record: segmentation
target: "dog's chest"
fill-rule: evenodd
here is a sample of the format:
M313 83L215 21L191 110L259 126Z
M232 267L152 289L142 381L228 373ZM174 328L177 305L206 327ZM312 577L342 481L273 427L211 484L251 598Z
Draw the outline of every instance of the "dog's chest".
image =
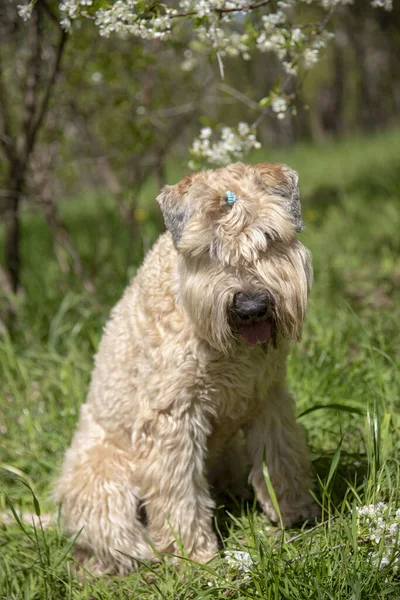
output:
M249 351L244 351L236 356L209 362L206 367L205 379L209 382L210 396L213 408L215 426L230 422L233 427L239 427L260 411L267 398L269 389L279 374L279 368L281 364L279 360L279 352L271 348L267 351L260 346Z

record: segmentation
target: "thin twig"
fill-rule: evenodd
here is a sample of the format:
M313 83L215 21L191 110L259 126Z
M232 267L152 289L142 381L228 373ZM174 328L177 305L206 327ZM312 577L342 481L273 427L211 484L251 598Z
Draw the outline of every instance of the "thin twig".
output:
M15 146L11 130L10 123L11 123L8 108L8 101L4 84L3 77L2 59L0 55L0 142L6 155L10 162L14 160Z
M68 35L63 29L56 49L56 55L47 85L35 118L30 129L28 142L30 145L30 149L32 149L37 132L41 125L47 110L52 90L60 70L61 61L66 42Z
M225 83L220 83L219 87L221 91L225 92L233 97L237 100L248 106L251 109L260 112L264 112L264 109L261 108L259 104L241 92L237 90L231 86Z
M219 8L215 7L210 9L211 12L218 14L223 14L237 12L247 12L261 7L269 4L271 0L261 0L263 1L248 4L242 7L224 8L223 7ZM171 18L179 18L198 15L198 11L192 11L173 14L172 13Z
M38 100L38 85L41 72L42 60L41 61L42 40L41 19L42 13L38 6L32 13L29 25L29 59L26 65L26 81L24 95L24 102L21 129L17 141L17 152L21 164L25 166L27 162L32 146L29 134L33 122Z

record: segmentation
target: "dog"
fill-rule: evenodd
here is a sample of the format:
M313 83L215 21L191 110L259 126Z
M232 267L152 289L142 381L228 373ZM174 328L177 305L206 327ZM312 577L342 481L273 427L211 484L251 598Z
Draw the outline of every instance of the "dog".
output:
M299 340L313 277L310 253L295 235L303 229L297 174L285 165L267 163L252 165L238 163L222 168L188 175L175 185L164 187L157 199L162 209L167 232L160 236L106 324L96 359L87 400L82 406L78 426L55 486L54 498L61 503L62 520L68 533L77 537L78 557L92 572L126 574L140 562L167 553L205 563L214 557L219 547L212 524L215 489L242 488L244 479L249 478L261 507L273 522L279 521L262 473L265 460L285 527L316 516L319 512L310 492L313 486L312 470L301 428L296 424L294 404L286 386L286 363L291 341Z

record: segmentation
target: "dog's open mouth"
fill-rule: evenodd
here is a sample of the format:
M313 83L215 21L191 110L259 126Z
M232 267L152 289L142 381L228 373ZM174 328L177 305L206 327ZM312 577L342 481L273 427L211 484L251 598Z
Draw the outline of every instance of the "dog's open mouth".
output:
M251 320L247 322L239 324L238 327L238 332L247 343L252 345L267 342L270 338L273 332L273 324L272 320L262 321Z

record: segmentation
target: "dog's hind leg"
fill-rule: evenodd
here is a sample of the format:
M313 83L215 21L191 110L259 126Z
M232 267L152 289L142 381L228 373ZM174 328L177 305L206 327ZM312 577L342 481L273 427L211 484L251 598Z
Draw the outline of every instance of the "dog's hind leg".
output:
M248 454L252 464L250 479L262 508L272 521L278 523L279 519L268 492L263 473L263 464L265 460L278 503L284 525L289 526L307 519L313 519L319 515L319 509L309 492L313 487L312 470L307 447L301 428L296 422L294 404L292 398L283 385L275 385L270 391L264 407L263 413L247 425L244 429L247 441Z
M76 559L93 574L111 573L126 574L135 567L136 561L141 561L152 557L153 553L146 539L146 529L140 518L140 499L135 480L134 466L128 452L111 440L90 438L78 429L71 447L67 452L61 474L55 486L54 496L57 501L62 503L61 514L65 529L72 536L77 536L76 549ZM96 430L92 426L91 433Z

